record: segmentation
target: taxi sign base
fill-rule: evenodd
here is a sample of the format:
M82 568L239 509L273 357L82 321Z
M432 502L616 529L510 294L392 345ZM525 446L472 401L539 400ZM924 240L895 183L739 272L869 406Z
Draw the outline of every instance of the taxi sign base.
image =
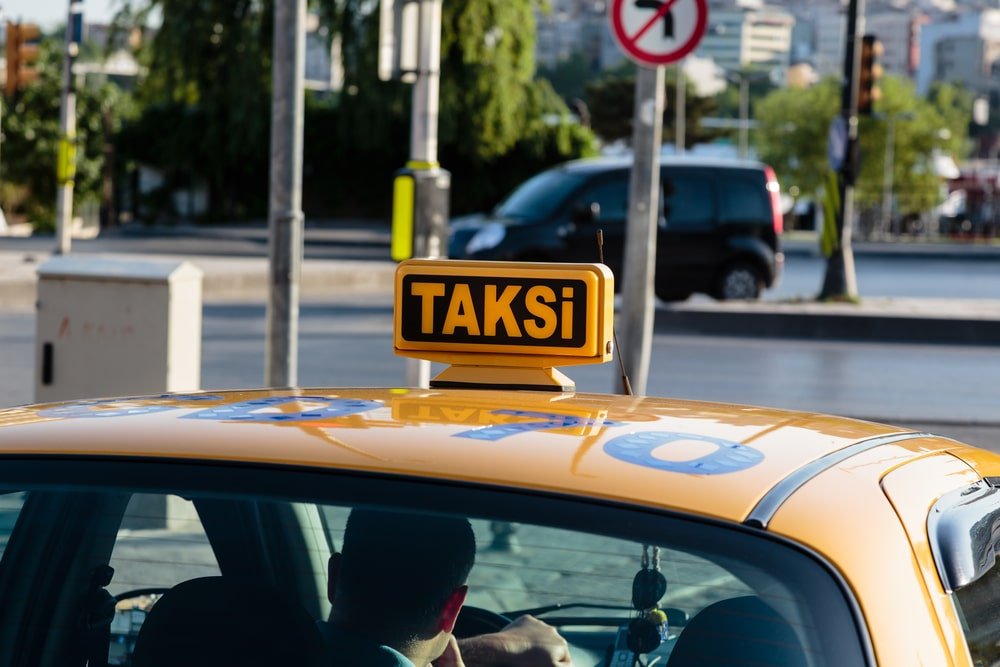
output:
M479 387L491 389L528 390L567 392L575 390L575 382L555 368L498 367L489 366L452 365L430 381L430 388L462 388Z

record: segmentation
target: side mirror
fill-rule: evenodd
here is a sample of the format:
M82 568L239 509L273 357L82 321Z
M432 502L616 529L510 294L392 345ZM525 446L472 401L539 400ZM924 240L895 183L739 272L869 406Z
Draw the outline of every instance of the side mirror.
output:
M591 203L574 207L570 215L571 222L584 224L596 221L600 216L600 204L596 202Z

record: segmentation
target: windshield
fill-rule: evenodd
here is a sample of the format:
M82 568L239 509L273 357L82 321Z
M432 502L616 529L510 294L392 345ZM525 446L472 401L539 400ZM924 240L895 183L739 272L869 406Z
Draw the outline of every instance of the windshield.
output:
M534 220L550 216L584 180L581 176L559 169L544 172L533 177L521 185L498 206L494 212L497 217Z
M474 648L477 638L530 614L554 629L578 665L631 664L643 653L641 664L701 665L706 651L731 665L734 649L763 665L827 667L865 663L851 613L839 585L812 558L760 534L697 521L556 498L408 481L251 468L154 463L54 461L17 463L7 460L0 475L2 488L22 490L1 496L12 515L9 547L0 558L0 570L11 582L0 604L0 614L16 620L0 625L0 660L44 646L54 657L34 664L46 667L67 664L78 647L57 619L78 615L79 601L96 592L116 599L108 628L95 641L109 642L109 665L327 664L307 660L336 648L339 618L361 616L392 627L413 621L467 581L467 595L455 633L466 648ZM56 619L50 624L33 622L42 611ZM190 660L195 655L219 656L215 663ZM96 581L93 563L107 563ZM236 654L264 661L224 659ZM316 624L331 619L327 635ZM644 636L629 637L638 622ZM259 634L265 641L248 643L246 637ZM50 567L36 567L48 554Z

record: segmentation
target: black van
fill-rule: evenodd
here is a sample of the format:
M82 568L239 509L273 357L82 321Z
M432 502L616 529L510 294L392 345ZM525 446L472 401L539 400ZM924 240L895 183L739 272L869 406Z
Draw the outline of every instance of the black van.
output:
M699 291L720 299L755 299L780 276L783 259L780 249L782 226L778 184L772 168L757 162L681 157L661 158L661 216L657 232L656 295L663 300L681 300ZM530 178L490 213L454 219L451 226L448 256L455 259L590 262L598 261L596 230L603 229L605 262L621 280L627 212L631 160L602 158L567 163Z

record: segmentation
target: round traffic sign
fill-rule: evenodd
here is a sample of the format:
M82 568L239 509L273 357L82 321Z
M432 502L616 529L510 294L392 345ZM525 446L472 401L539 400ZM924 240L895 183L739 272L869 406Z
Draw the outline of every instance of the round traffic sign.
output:
M662 65L679 60L695 49L704 34L708 20L708 8L706 0L613 0L609 7L609 17L612 32L622 49L634 60L641 64L652 65Z

